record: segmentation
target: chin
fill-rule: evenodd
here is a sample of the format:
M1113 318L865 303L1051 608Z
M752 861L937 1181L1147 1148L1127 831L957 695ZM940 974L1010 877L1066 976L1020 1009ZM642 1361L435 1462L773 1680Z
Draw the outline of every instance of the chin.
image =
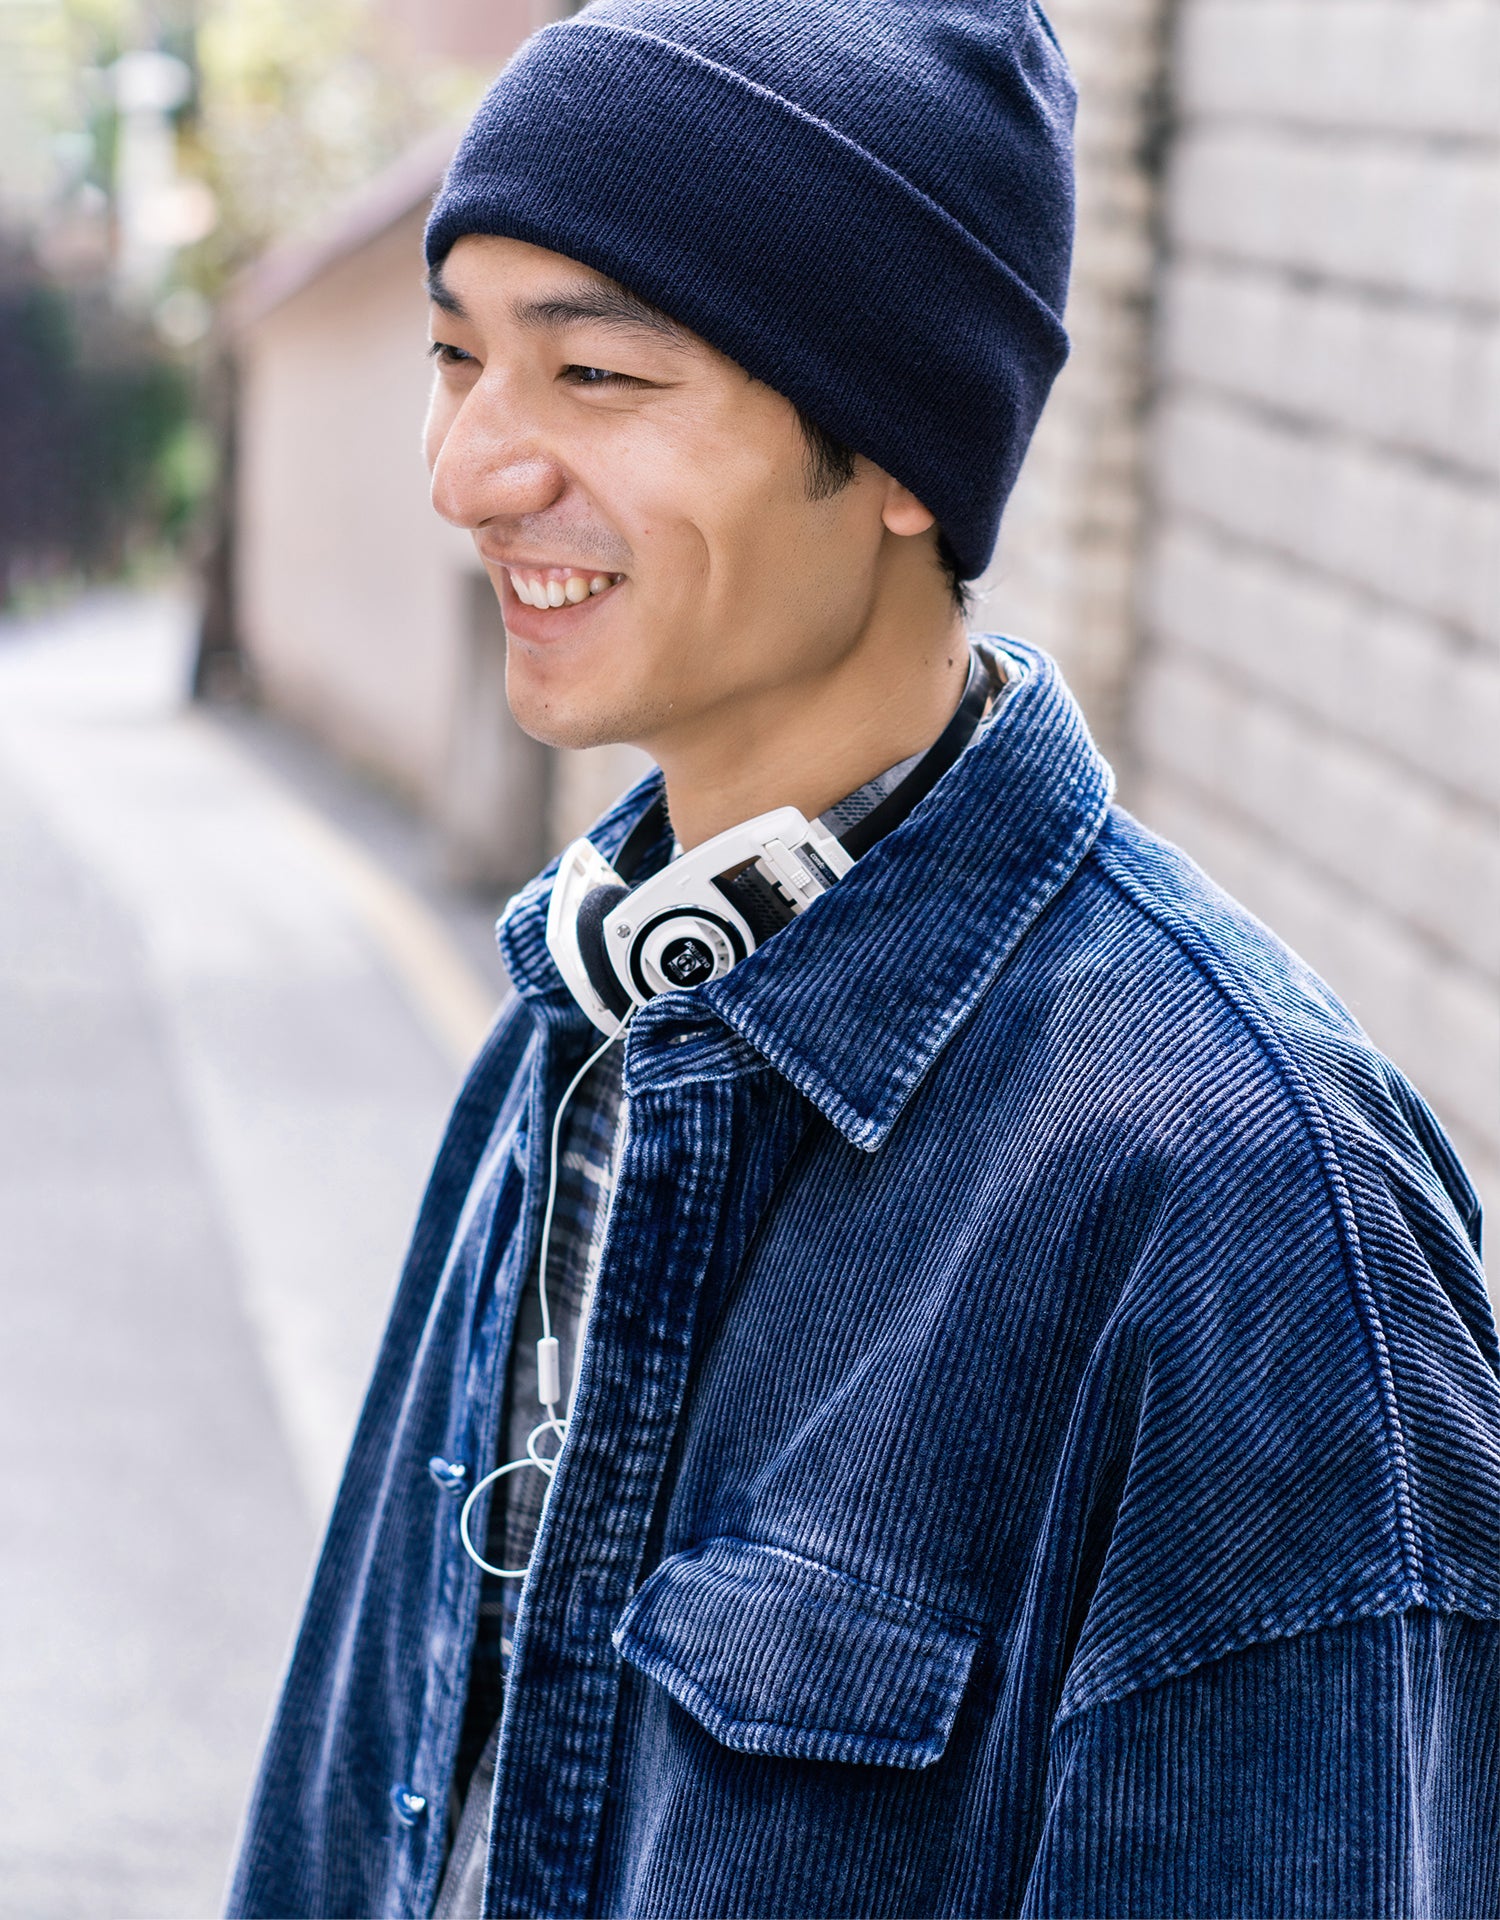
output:
M600 699L597 693L586 699L571 699L565 691L525 685L523 676L511 673L507 681L507 696L516 724L532 738L549 747L574 751L616 744L638 744L643 733L650 730L650 719L640 701Z
M546 713L535 716L517 713L515 717L523 732L544 745L560 750L577 751L620 743L624 736L606 726L563 718L555 713Z

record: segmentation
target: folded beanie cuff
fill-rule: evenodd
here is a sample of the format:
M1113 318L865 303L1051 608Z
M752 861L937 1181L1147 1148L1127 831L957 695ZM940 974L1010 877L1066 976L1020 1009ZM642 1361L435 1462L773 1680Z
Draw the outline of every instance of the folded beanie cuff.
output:
M1067 356L1061 320L996 254L909 181L849 137L754 81L674 43L634 28L580 18L543 29L498 80L461 144L427 225L426 258L437 265L462 234L496 234L532 242L599 270L662 308L907 486L938 518L964 578L983 571L1043 394ZM975 456L957 465L952 456L955 415Z

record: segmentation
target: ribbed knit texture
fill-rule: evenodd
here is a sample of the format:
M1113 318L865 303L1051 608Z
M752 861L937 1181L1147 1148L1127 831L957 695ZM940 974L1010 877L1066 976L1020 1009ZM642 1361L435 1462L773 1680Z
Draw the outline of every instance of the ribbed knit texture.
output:
M438 263L463 233L499 234L534 242L602 271L662 307L909 487L937 517L965 576L978 575L992 554L1001 511L1067 345L1063 322L1073 230L1073 80L1042 13L1029 0L600 0L535 35L494 83L461 143L427 225L427 258Z
M631 1116L577 1406L522 1605L501 1733L487 1913L573 1916L1466 1915L1500 1912L1497 1631L1500 1614L1500 1356L1479 1270L1474 1196L1428 1112L1322 983L1184 858L1110 805L1108 775L1046 658L1007 641L1031 672L924 803L808 912L702 993L664 995L636 1016L625 1061ZM547 1116L590 1034L545 954L545 875L508 914L504 952L519 991L473 1073L438 1161L269 1743L232 1898L240 1914L424 1914L436 1885L479 1586L426 1458L491 1459L508 1326L535 1255ZM479 1287L449 1250L484 1141L525 1111L532 1149L496 1203L494 1284ZM612 851L657 791L647 782L598 829Z

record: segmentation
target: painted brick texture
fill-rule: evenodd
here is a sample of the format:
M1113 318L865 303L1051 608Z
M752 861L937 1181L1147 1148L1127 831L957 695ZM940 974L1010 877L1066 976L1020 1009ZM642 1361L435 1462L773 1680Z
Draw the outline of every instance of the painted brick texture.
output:
M1156 192L1150 143L1164 50L1161 0L1056 0L1047 8L1079 82L1077 246L1067 320L1073 344L1006 514L996 561L980 586L979 623L1025 635L1057 655L1108 751L1117 751L1122 737L1125 675L1144 503L1141 487L1143 412L1149 369L1149 288L1153 271Z
M1153 358L1134 615L1117 633L1128 801L1182 844L1314 964L1439 1110L1493 1209L1500 1204L1500 3L1476 0L1182 0L1168 54L1173 119L1154 284Z

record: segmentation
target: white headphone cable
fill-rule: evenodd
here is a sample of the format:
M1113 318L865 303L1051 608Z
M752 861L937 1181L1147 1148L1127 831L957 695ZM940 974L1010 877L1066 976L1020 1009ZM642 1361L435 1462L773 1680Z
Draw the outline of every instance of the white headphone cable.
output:
M632 1006L616 1032L607 1037L584 1061L562 1094L551 1128L549 1183L541 1237L537 1278L542 1334L537 1343L538 1398L545 1416L528 1434L524 1455L492 1470L474 1485L462 1507L459 1524L462 1543L470 1558L486 1572L503 1579L523 1579L528 1568L508 1569L492 1565L477 1552L470 1533L470 1514L477 1499L493 1482L529 1466L541 1471L550 1483L568 1428L568 1419L559 1417L557 1409L561 1396L560 1344L552 1332L547 1283L547 1269L559 1178L561 1126L574 1095L591 1069L627 1032L635 1010ZM555 1434L558 1451L548 1457L537 1450L542 1435ZM584 1321L580 1315L579 1338L584 1334Z

